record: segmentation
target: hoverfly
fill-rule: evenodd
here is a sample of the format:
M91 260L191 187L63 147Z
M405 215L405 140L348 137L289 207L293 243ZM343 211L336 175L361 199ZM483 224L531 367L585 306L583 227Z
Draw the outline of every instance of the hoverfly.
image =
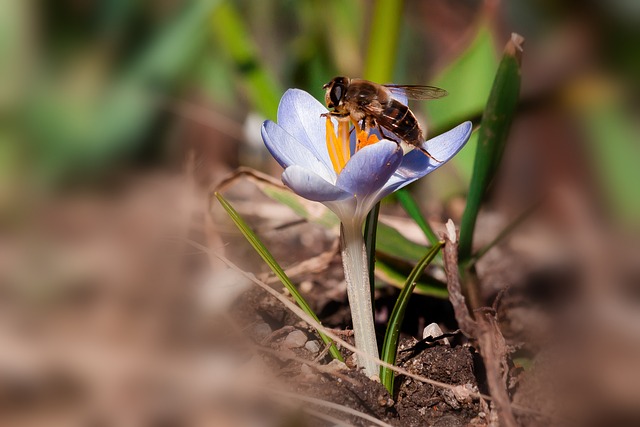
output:
M417 148L427 156L437 161L422 146L424 139L423 132L415 116L409 108L393 97L403 95L410 99L420 100L435 99L448 95L445 90L431 86L410 85L378 84L367 80L340 76L334 78L322 88L326 90L325 99L326 106L333 109L330 115L341 117L349 117L356 123L362 122L363 129L369 130L377 127L384 139L383 128L394 135L400 140Z

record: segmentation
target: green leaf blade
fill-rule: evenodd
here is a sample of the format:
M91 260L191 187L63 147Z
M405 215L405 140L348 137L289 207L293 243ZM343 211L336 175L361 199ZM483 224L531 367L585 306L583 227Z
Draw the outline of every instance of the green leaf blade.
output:
M396 197L403 208L422 230L425 236L432 245L436 245L439 240L437 236L421 212L417 202L413 197L409 191L405 189L402 189L396 192Z
M389 319L381 354L381 359L390 365L395 365L397 351L401 325L404 317L409 300L415 288L418 278L424 270L437 255L444 244L441 240L429 250L411 272L407 278L404 286L397 300ZM380 374L381 382L387 389L392 396L393 394L394 372L385 366L381 366Z
M461 225L459 253L461 263L465 262L472 256L473 234L477 217L486 192L494 177L500 163L519 98L520 84L520 59L522 38L514 34L507 45L495 78L492 90L484 112L478 138L477 148L469 191Z
M240 231L275 274L290 293L298 305L310 316L319 323L319 319L280 266L272 255L249 226L225 198L221 194L216 192L215 196ZM329 352L336 360L344 360L334 343L325 335L321 331L317 331L319 335L325 344L331 345Z
M445 284L432 277L427 277L427 281L423 282L416 282L414 293L430 297L441 299L448 299L448 292ZM385 262L378 260L376 264L376 275L390 285L399 289L403 289L406 278L404 274Z
M214 12L211 19L211 29L214 35L218 39L220 48L224 49L235 65L247 97L254 108L270 120L276 120L276 113L282 91L277 81L263 63L258 54L259 50L246 27L245 23L232 2L226 0L219 5Z

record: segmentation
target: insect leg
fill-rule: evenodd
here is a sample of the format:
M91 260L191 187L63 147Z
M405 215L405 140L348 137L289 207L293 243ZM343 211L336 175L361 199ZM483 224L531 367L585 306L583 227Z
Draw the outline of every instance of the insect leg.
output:
M386 139L394 142L397 144L398 148L401 148L401 143L397 140L392 138L388 138L383 131L383 128L378 124L377 123L377 127L380 134L383 139Z
M439 163L444 163L434 157L425 149L419 146L416 146L416 148L422 152L425 155L431 159Z
M340 113L333 111L329 111L331 112L323 113L319 116L325 118L331 116L329 117L334 117L339 119L348 117L350 115L347 113Z

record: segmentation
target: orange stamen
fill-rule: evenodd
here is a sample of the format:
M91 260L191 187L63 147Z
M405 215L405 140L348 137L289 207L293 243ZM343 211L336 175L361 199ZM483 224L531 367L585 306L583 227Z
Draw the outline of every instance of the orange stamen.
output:
M326 141L328 153L331 160L334 171L338 174L340 173L350 158L349 130L349 120L338 120L338 129L337 133L334 125L330 117L327 115L326 128Z
M378 142L379 138L374 134L369 134L369 128L362 129L357 122L353 122L346 118L338 119L338 126L337 133L330 116L326 116L326 141L328 153L335 172L339 174L351 157L350 146L350 127L352 123L356 134L356 152L364 147Z
M326 143L329 156L333 166L334 170L338 175L341 170L341 162L339 157L339 153L342 154L340 150L337 149L337 140L334 126L331 119L328 115L326 118Z
M350 158L350 121L347 119L341 119L338 123L338 137L339 141L345 161L342 168Z
M363 130L359 132L357 136L358 144L358 150L359 150L369 145L379 142L379 138L374 134L367 134L367 132Z

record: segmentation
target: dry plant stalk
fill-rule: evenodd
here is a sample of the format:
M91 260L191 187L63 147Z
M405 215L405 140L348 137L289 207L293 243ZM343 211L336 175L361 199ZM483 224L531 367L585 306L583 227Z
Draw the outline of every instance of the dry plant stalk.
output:
M461 289L459 274L457 236L453 223L450 219L447 225L447 231L445 235L444 260L450 302L453 306L456 319L462 332L469 338L477 342L485 365L486 372L489 389L497 410L501 425L509 427L514 427L518 425L513 414L512 407L506 387L506 382L504 377L507 373L506 356L507 352L504 338L498 327L494 311L490 308L484 307L475 310L475 320L470 313Z

